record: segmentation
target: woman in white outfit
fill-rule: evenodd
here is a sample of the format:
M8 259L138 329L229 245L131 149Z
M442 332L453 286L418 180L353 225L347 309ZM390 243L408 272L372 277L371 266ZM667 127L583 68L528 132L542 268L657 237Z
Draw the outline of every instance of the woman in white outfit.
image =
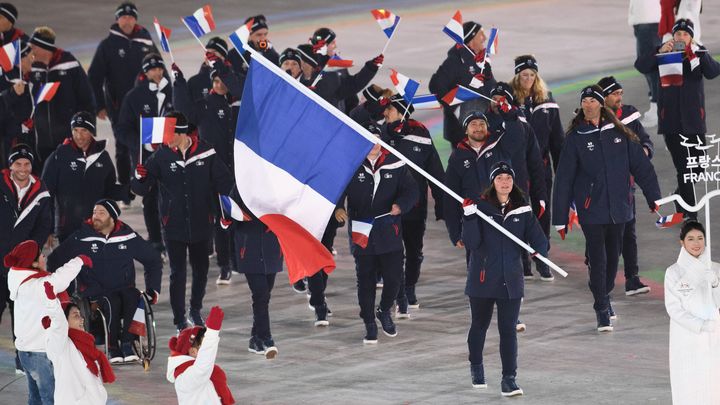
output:
M710 263L705 250L705 231L703 225L695 221L687 221L682 228L680 236L681 249L677 262L667 269L665 277L665 305L670 318L670 342L669 351L670 373L673 402L675 405L684 404L700 405L720 404L720 387L717 383L720 377L720 263Z

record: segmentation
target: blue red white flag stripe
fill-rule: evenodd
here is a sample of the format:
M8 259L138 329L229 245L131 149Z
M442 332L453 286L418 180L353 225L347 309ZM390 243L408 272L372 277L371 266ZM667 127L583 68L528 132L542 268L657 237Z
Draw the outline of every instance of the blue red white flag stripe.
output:
M220 195L221 208L223 211L225 216L233 219L237 221L247 221L248 217L242 210L240 206L230 197L226 195Z
M419 83L399 73L395 70L391 68L391 73L390 77L393 84L397 90L400 95L404 98L407 103L412 103L414 97L419 87Z
M656 56L660 78L661 87L678 86L683 84L683 52L670 52L672 53L657 54Z
M656 222L656 227L661 228L659 229L669 228L679 223L683 222L683 213L675 213L668 216L661 216Z
M412 104L416 110L429 110L442 108L437 98L434 94L427 94L425 95L419 95L414 97Z
M461 12L458 10L442 30L446 34L457 43L464 46L464 35L462 17Z
M192 15L181 18L182 20L195 37L199 38L211 32L215 29L215 22L212 13L212 9L210 5L205 5L205 6L197 10Z
M173 138L176 122L176 118L156 117L141 117L141 142L144 144L166 144Z
M493 27L490 31L487 44L486 51L486 55L493 55L497 54L498 46L498 35L499 33L497 28Z
M363 249L367 247L369 241L369 237L372 229L373 223L373 219L368 220L351 220L351 238L353 243L359 246Z
M145 301L141 296L138 302L137 307L132 320L129 327L129 332L138 336L146 336L147 331L145 319Z
M443 102L450 106L456 105L478 98L482 97L482 95L463 86L459 85L453 89L449 91L446 95L442 97Z
M0 66L3 72L8 72L12 70L14 66L20 65L20 42L21 41L17 40L6 44L0 48Z
M385 9L373 9L371 13L383 31L387 38L391 38L401 18L390 11Z
M36 105L42 102L48 102L52 100L58 90L59 86L60 86L60 82L49 82L42 85L39 90L35 99L35 103Z
M231 34L230 33L229 38L234 47L236 48L240 55L244 54L245 50L248 45L248 39L251 32L251 28L254 23L254 19L252 19L247 23L241 26Z
M168 28L161 25L160 24L157 18L154 18L154 25L160 46L163 51L169 53L171 52L169 43L169 39L172 31Z

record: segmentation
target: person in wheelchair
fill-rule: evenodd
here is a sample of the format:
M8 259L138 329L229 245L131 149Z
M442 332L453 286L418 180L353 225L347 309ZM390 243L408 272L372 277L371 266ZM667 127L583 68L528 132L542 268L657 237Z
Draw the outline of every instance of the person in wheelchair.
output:
M115 201L102 199L95 204L91 218L85 221L80 229L75 232L55 249L48 258L49 268L53 269L54 265L63 263L80 253L85 254L92 258L95 265L90 271L82 271L78 276L75 294L90 301L92 310L99 308L108 320L107 347L111 363L133 362L139 359L133 350L132 344L135 337L129 330L141 294L135 286L135 272L134 259L144 265L145 293L151 305L157 303L161 286L162 264L159 252L128 225L119 220L121 211Z

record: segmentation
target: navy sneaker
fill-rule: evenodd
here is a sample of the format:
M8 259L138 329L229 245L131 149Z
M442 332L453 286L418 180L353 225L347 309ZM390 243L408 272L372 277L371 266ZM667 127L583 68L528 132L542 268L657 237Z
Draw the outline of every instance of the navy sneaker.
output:
M396 315L395 315L397 319L409 319L410 317L408 310L408 302L407 298L403 297L397 299L397 306Z
M189 313L191 321L193 322L194 326L205 326L204 319L201 314L199 309L190 309Z
M294 292L301 294L306 292L307 290L306 284L304 279L302 279L294 283L292 287Z
M183 321L183 322L176 324L175 323L176 331L176 335L180 335L178 334L184 329L188 328L188 326L189 326L187 321Z
M230 266L222 266L220 269L220 274L217 280L216 281L216 285L229 285L231 281L231 278L232 272L229 267Z
M609 295L607 299L608 311L609 319L612 320L618 319L617 318L617 316L611 304L611 301Z
M613 326L607 309L600 311L596 311L597 325L597 332L609 332L613 331Z
M277 356L278 352L278 350L276 346L272 337L269 337L265 339L262 339L262 345L264 349L264 352L266 359L273 359Z
M650 287L644 284L640 281L639 277L635 276L625 281L625 292L626 296L631 296L641 294L650 293Z
M382 311L378 306L376 313L376 318L380 321L383 333L390 337L394 337L397 336L397 332L389 310L387 311Z
M108 350L108 354L109 360L111 364L120 364L124 362L124 357L122 352L116 347L110 347Z
M139 360L139 358L136 354L132 346L132 342L123 342L121 346L121 349L123 357L123 361L126 363L137 361Z
M262 340L261 340L255 336L252 336L249 341L248 351L252 353L263 355L265 355L265 348L264 348Z
M503 397L507 397L520 396L524 394L522 389L518 386L515 380L515 377L503 377L501 383L501 392Z
M554 276L549 268L549 266L544 263L540 262L539 262L537 263L536 264L536 268L540 275L540 280L545 282L549 282L554 281Z
M415 286L406 286L405 288L407 300L408 302L408 308L411 309L418 309L420 305L419 304L418 300L415 293Z
M377 340L378 330L377 325L373 320L373 322L365 324L366 330L366 334L363 340L364 345L365 344L377 344Z
M482 364L476 365L471 364L470 367L471 372L472 384L473 388L479 388L483 389L488 387L487 386L484 375L484 368Z
M316 319L314 323L314 326L318 327L325 326L329 326L329 321L327 320L328 310L326 305L321 305L323 306L318 306L315 310Z

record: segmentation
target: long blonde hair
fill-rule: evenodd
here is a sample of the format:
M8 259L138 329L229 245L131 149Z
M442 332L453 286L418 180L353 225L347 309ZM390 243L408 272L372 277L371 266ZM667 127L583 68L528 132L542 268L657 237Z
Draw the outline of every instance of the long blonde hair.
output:
M516 101L520 104L524 104L527 97L532 97L533 103L538 104L548 101L549 90L547 85L536 70L536 79L535 80L530 90L525 90L520 83L520 74L523 71L516 73L510 82Z

